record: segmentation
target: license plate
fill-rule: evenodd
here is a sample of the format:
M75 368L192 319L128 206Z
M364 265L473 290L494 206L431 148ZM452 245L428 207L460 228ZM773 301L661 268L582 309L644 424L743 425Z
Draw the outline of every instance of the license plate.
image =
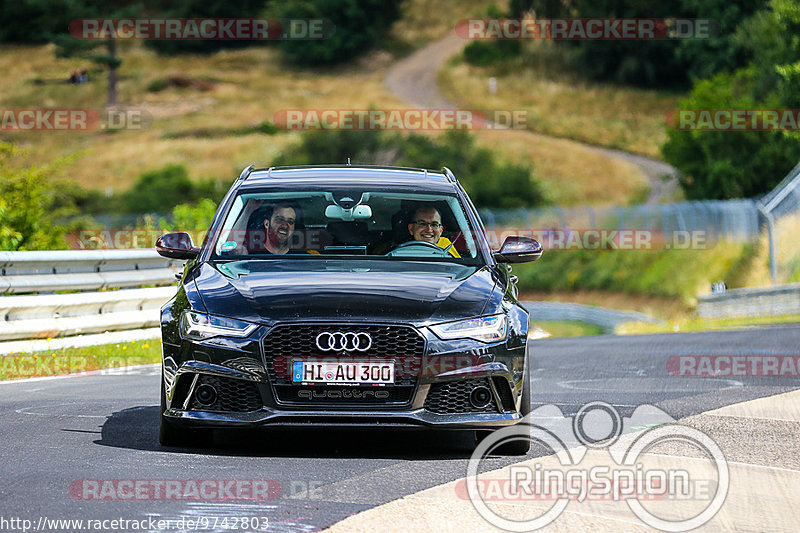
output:
M360 362L294 361L292 367L292 382L310 383L373 384L393 384L395 367L394 362Z

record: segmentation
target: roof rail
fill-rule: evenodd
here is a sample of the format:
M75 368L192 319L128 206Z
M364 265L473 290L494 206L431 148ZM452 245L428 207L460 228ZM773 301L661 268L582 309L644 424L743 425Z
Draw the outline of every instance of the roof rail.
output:
M444 173L447 177L449 181L453 183L457 183L457 180L451 170L447 167L443 167L443 171Z
M248 167L244 168L239 177L237 181L241 181L246 180L249 176L255 169L255 165L250 164Z

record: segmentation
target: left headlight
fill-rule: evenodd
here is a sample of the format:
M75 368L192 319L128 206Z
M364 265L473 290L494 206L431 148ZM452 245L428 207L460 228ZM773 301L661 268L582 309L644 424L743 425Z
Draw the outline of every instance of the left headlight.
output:
M501 314L446 323L430 326L430 329L440 338L445 340L467 338L477 340L483 342L495 342L504 339L507 333L508 320L506 315Z
M181 315L180 324L180 332L183 338L194 340L203 340L217 336L240 337L246 337L252 333L258 326L255 324L229 318L195 312L187 310Z

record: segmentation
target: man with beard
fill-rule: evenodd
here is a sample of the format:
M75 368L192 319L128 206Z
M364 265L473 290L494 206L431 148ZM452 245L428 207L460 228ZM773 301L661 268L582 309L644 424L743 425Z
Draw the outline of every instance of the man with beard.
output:
M318 254L313 250L299 250L291 248L293 235L298 227L302 228L302 213L299 207L290 203L282 203L262 205L258 202L254 208L254 213L249 214L248 228L245 243L246 250L251 253L261 253L265 252L276 255L281 255L289 253L305 253Z

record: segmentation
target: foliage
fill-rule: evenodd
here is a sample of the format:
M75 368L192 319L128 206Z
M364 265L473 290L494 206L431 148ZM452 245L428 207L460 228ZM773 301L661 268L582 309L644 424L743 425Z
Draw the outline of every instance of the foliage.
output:
M348 61L373 48L386 33L394 21L400 17L400 6L403 0L289 0L273 3L270 7L270 15L282 19L297 18L320 19L329 21L334 27L333 34L324 39L285 39L280 42L281 49L291 63L306 65L329 65Z
M467 132L451 131L435 139L419 134L404 135L382 132L345 130L333 132L306 132L300 144L280 157L276 163L280 165L297 164L342 164L349 158L355 164L397 165L420 168L439 169L446 165L455 173L476 204L481 207L530 207L540 205L546 202L544 190L539 182L533 175L533 169L526 166L501 163L490 149L475 146L475 138Z
M173 220L171 229L175 231L180 230L184 231L188 229L204 230L209 228L217 208L217 203L208 198L202 198L196 205L190 204L180 204L175 207L172 212L172 216Z
M217 202L224 196L223 184L215 179L197 183L190 180L186 167L179 164L172 164L159 169L142 173L132 188L121 194L114 201L121 212L138 214L145 213L169 213L177 204L193 204L204 198Z
M512 40L492 40L488 41L474 41L468 44L464 49L464 58L466 62L476 66L487 66L492 65L500 61L519 55L521 47L520 41Z
M743 256L751 252L751 247L741 244L721 242L714 246L703 250L572 250L546 251L537 263L516 265L513 270L519 277L519 290L564 290L591 289L674 297L679 297L689 303L699 292L708 291L712 283L720 280L729 282L737 276Z
M60 248L64 246L63 236L66 229L55 224L53 208L56 198L46 184L50 167L16 169L8 167L8 161L19 152L14 146L8 143L0 143L0 212L0 248L4 250L38 250Z
M642 1L638 0L576 0L568 3L551 0L511 0L509 8L514 17L535 13L538 18L612 18L709 19L715 22L711 38L662 39L648 40L587 40L557 41L556 45L566 50L569 63L586 78L648 87L685 86L694 79L711 75L719 71L743 66L747 60L747 54L740 42L731 37L741 20L765 4L765 0L681 0L677 3L671 0Z
M160 16L168 18L218 18L222 19L239 18L259 18L267 0L240 0L236 2L231 2L227 0L173 0L159 4L163 12ZM239 48L253 45L255 41L225 39L215 40L200 39L196 40L173 40L164 40L148 41L147 46L162 54L195 53L212 53L222 49Z
M668 130L668 140L662 149L663 156L684 174L680 183L689 199L751 197L765 193L775 186L800 158L800 138L796 131L745 131L729 132ZM794 109L800 104L800 3L796 0L771 0L769 9L760 11L742 23L734 38L754 58L750 64L731 73L719 73L710 79L697 82L688 99L681 102L680 109Z
M72 20L87 16L86 12L94 12L86 9L89 4L86 0L4 0L0 9L0 42L37 43L43 43L51 41L54 35L64 31Z

